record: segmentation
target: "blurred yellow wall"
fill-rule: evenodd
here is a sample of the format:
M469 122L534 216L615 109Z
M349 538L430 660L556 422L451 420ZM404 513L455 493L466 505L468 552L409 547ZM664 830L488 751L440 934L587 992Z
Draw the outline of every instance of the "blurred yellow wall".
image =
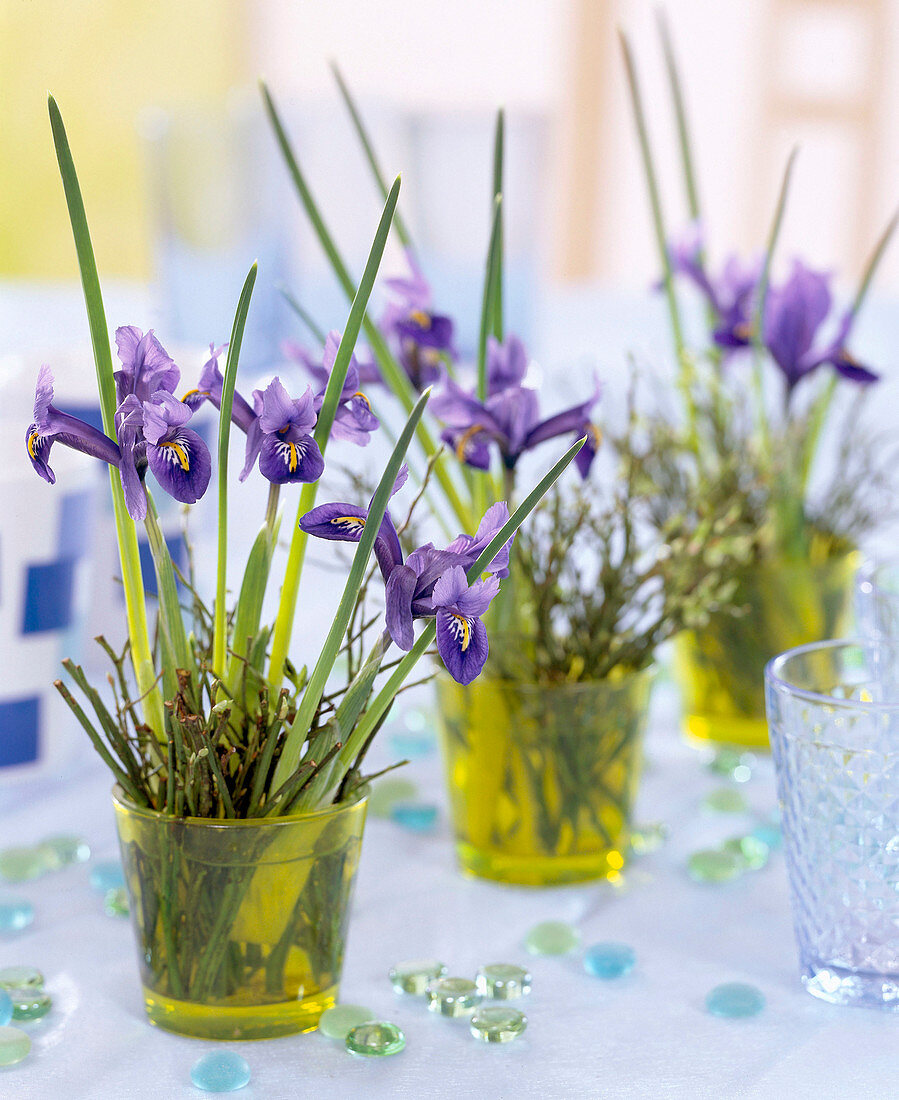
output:
M156 104L166 108L220 105L230 87L247 80L246 0L0 0L0 276L71 278L76 268L46 110L46 92L53 92L64 117L84 196L100 270L107 276L146 278L150 269L146 192L137 123L142 109Z

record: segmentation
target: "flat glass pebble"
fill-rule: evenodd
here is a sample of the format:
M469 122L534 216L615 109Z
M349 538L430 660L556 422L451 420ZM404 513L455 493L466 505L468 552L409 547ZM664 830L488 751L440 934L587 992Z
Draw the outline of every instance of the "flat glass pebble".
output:
M424 757L432 753L436 746L433 736L429 733L414 733L402 731L391 735L391 745L395 754L402 758L407 758L411 759Z
M607 980L621 977L629 973L634 967L636 960L635 950L627 944L612 942L605 942L593 945L586 950L584 957L584 967L587 972L595 977Z
M580 943L580 932L570 924L559 921L544 921L531 928L525 938L525 946L532 955L562 955L576 949Z
M420 995L426 993L428 985L433 981L446 975L447 971L446 967L442 962L432 959L421 959L400 962L390 969L388 976L396 992Z
M251 1075L249 1065L243 1057L234 1051L224 1050L216 1050L205 1055L195 1062L191 1070L190 1077L192 1084L196 1087L209 1092L226 1092L241 1089L249 1083Z
M486 998L501 999L516 999L530 992L532 979L530 974L525 968L512 964L499 963L482 966L478 971L476 977L476 985L479 993Z
M726 852L731 853L738 859L743 861L746 870L759 870L767 864L770 852L769 846L751 834L743 837L735 837L725 842L721 849Z
M119 861L104 861L94 865L90 873L90 884L93 889L105 894L109 891L125 885L123 868Z
M631 830L629 840L631 851L636 855L648 854L656 850L667 840L671 830L667 824L660 822L651 822L637 826Z
M48 1013L52 1006L52 999L49 994L42 990L24 989L7 991L12 1003L12 1018L16 1021L30 1021L40 1019Z
M742 873L745 868L743 861L732 853L721 849L705 849L693 853L689 858L687 864L688 873L695 881L705 883L721 883L732 880Z
M117 887L107 891L104 897L104 910L106 914L110 916L125 917L129 916L129 902L127 892L124 887Z
M48 860L52 857L59 867L85 862L90 858L90 847L84 839L74 835L59 835L45 838L39 845L39 849L44 852Z
M513 1040L522 1034L527 1027L527 1017L516 1009L504 1006L487 1006L477 1009L470 1022L470 1031L474 1037L489 1043L505 1043Z
M0 969L0 989L21 989L25 988L34 989L42 989L45 981L44 976L41 971L34 967L28 966L13 966Z
M6 896L8 897L0 897L0 933L21 931L34 921L34 909L30 902L22 898Z
M393 804L390 811L390 816L393 821L407 829L414 832L432 832L437 824L438 811L437 806L432 804L401 801Z
M368 803L368 812L375 816L388 818L395 803L413 801L417 793L416 785L410 779L386 777L374 782Z
M47 855L37 847L11 847L0 851L0 877L8 882L16 883L33 880L47 872L50 868L47 861Z
M753 828L750 835L764 844L772 851L779 849L782 844L782 834L779 825L775 824L762 823Z
M702 804L705 809L718 813L734 814L747 812L748 807L745 797L739 790L727 787L723 787L716 790L707 795Z
M425 713L417 708L409 708L403 712L402 720L407 730L414 732L420 732L425 729L427 722L427 717Z
M766 1001L761 991L755 987L747 984L734 982L722 984L714 988L706 997L706 1008L710 1014L726 1018L744 1018L758 1014L765 1007Z
M12 1065L22 1061L29 1054L31 1047L31 1040L26 1032L16 1027L8 1026L1 1026L0 1031L0 1066Z
M8 991L4 989L0 989L0 1026L4 1027L11 1022L13 1013L13 1003Z
M352 1004L337 1004L326 1010L319 1019L318 1030L328 1038L344 1041L349 1031L361 1024L374 1021L377 1015L366 1007Z
M405 1046L405 1035L394 1023L374 1021L359 1025L351 1029L346 1036L345 1044L348 1051L355 1054L367 1056L387 1056L401 1052Z
M427 989L429 1010L450 1017L469 1015L477 1008L482 999L475 982L465 978L445 977L431 982Z

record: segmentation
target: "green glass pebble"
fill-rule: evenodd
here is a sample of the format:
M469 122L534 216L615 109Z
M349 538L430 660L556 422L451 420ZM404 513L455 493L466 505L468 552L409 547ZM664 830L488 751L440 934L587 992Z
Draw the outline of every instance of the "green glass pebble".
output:
M34 919L34 909L30 902L21 897L0 897L0 933L20 931L30 925Z
M755 987L747 984L736 983L725 983L714 988L706 997L706 1007L708 1012L713 1015L726 1018L744 1018L758 1014L765 1006L766 1000L763 994Z
M396 992L419 995L426 993L428 985L433 981L446 975L447 971L446 967L442 962L432 959L421 959L400 962L390 969L388 976Z
M124 887L117 887L107 891L104 898L104 910L106 914L110 916L125 917L129 916L129 902L127 892Z
M1 1026L0 1031L0 1066L12 1065L22 1061L28 1054L31 1048L31 1040L26 1032L16 1027L8 1026Z
M587 949L584 956L584 968L592 976L606 980L622 977L630 972L634 967L636 960L636 955L633 948L626 944L610 942L596 944Z
M533 955L562 955L574 950L580 945L580 932L570 924L559 921L546 921L538 924L530 929L525 938L526 949Z
M351 1029L346 1036L345 1043L348 1052L365 1056L386 1056L400 1053L405 1048L405 1036L397 1026L388 1022L373 1021L361 1024Z
M732 853L721 849L704 849L694 853L688 858L687 869L688 873L695 881L703 883L721 883L729 881L741 874L744 869L744 862Z
M751 834L746 836L732 838L722 845L722 850L733 855L743 862L744 868L748 870L758 870L764 867L768 862L770 851L769 846Z
M39 850L44 853L48 863L55 861L57 868L89 860L91 852L88 844L84 839L74 835L56 835L44 839L39 846Z
M191 1082L197 1088L211 1092L224 1092L235 1091L244 1087L249 1083L251 1075L249 1065L241 1055L229 1050L216 1050L205 1055L195 1062L190 1073Z
M0 989L0 1026L5 1026L11 1023L13 1013L13 1002L8 991L4 989Z
M709 770L715 774L729 778L739 783L747 782L751 778L756 759L753 754L730 748L723 748L718 751L708 766Z
M652 822L637 826L631 830L629 837L630 848L633 854L638 855L648 854L656 850L667 840L670 833L669 826L661 822Z
M7 991L12 1003L12 1018L17 1021L33 1021L41 1018L49 1012L52 1006L52 999L49 994L42 990L26 989L15 989Z
M0 969L0 989L42 989L45 981L44 976L37 968L29 966L13 966Z
M0 878L12 883L29 881L37 878L51 869L47 861L47 854L43 852L37 847L11 847L0 851Z
M91 870L89 878L90 884L93 889L104 894L111 890L125 885L123 868L119 861L106 861L95 864Z
M445 1016L454 1017L469 1015L477 1008L483 998L474 982L465 978L445 977L436 980L429 984L427 990L429 1010Z
M472 1017L470 1023L470 1031L473 1037L488 1043L504 1043L509 1042L520 1036L526 1030L527 1018L521 1011L505 1006L485 1006L478 1009Z
M497 963L483 966L477 971L476 984L478 991L483 997L497 999L516 999L530 992L532 979L530 974L525 968L512 964Z
M326 1010L319 1019L318 1030L328 1038L344 1041L349 1031L358 1025L376 1020L376 1014L366 1007L350 1004L337 1004Z
M417 792L416 786L410 779L386 777L374 782L368 803L368 813L378 817L389 817L393 806L398 802L411 801L415 799Z
M741 791L728 787L724 787L711 792L703 801L703 808L718 813L733 814L744 813L749 809L746 800Z

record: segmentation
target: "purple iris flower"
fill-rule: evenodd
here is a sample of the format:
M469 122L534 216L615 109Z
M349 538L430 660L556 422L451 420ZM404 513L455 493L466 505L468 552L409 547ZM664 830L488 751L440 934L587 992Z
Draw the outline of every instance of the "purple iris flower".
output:
M298 363L312 376L322 392L326 388L336 354L336 345L330 363L323 361L328 354L328 347L333 336L339 345L340 333L332 329L325 343L324 355L319 359L306 348L292 341L283 341L281 347L286 357ZM351 366L356 368L360 386L384 385L381 373L371 354L367 349L361 350L358 345L351 357Z
M749 346L752 342L752 314L762 266L760 258L745 265L737 256L728 256L717 278L711 277L705 267L702 256L703 246L701 231L697 223L693 223L684 234L668 247L673 271L688 278L703 294L715 315L715 325L712 335L718 345L727 349L736 349Z
M162 388L153 394L149 401L141 401L134 392L127 395L116 411L115 421L121 454L120 469L126 506L134 519L145 519L148 505L142 482L148 467L164 490L182 503L195 503L205 492L211 476L211 460L205 443L197 432L184 426L192 415L192 409Z
M379 427L379 421L373 412L370 401L362 391L361 366L352 354L338 403L331 431L331 437L366 446L370 441L371 433ZM310 368L310 372L322 381L321 389L315 396L315 410L320 412L329 379L335 363L341 337L339 332L332 330L326 339L321 366L314 371ZM380 373L374 368L374 378L380 381ZM367 377L372 377L370 369Z
M435 313L432 308L432 291L411 251L407 248L406 257L411 273L408 278L394 278L386 280L386 284L397 296L397 300L388 304L381 321L381 329L397 343L399 360L416 389L421 391L439 379L442 356L456 357L453 321L448 316Z
M53 375L49 366L43 364L38 373L32 422L26 431L25 441L28 454L35 471L48 483L55 484L55 474L49 464L50 450L56 441L67 446L102 460L118 468L121 456L118 445L102 432L83 421L59 410L53 404Z
M26 434L26 446L34 468L50 484L56 480L47 460L51 446L56 440L114 465L120 470L126 505L133 519L144 520L148 507L142 482L149 467L163 488L180 502L193 504L207 490L212 462L205 444L197 433L185 426L192 414L191 408L175 398L172 393L181 373L151 331L145 335L133 325L117 329L116 340L122 367L115 375L119 403L115 415L116 443L99 430L53 407L53 377L48 367L42 367L37 380L33 422Z
M433 588L433 604L436 611L436 635L438 652L451 675L459 684L468 685L479 675L486 661L489 651L487 632L480 616L484 614L499 590L499 580L494 575L468 586L465 571L459 566L454 566L442 574Z
M511 335L503 345L491 338L488 343L488 397L483 403L449 378L446 382L446 389L431 399L430 409L448 425L441 437L454 448L459 459L476 468L490 469L490 443L496 444L506 469L513 470L522 454L549 439L571 432L588 441L574 459L582 477L587 477L599 443L599 433L590 420L590 413L599 397L599 388L585 401L541 421L536 390L520 385L527 359L521 341Z
M500 502L486 512L475 536L461 535L443 551L428 543L412 551L404 562L396 530L387 512L375 541L375 551L386 586L386 626L393 641L404 650L410 650L414 642L413 622L417 618L438 618L438 650L452 676L461 683L469 683L480 671L487 656L486 632L479 619L499 589L499 577L508 575L510 539L484 571L496 576L488 583L479 581L469 589L464 575L508 518L508 507ZM301 519L300 526L307 533L330 540L356 542L360 540L368 515L368 510L344 502L318 506ZM441 578L458 569L467 596L461 591L458 580L438 590ZM404 473L393 488L395 493L405 479Z
M830 364L844 377L860 383L870 383L878 380L878 375L855 360L845 347L854 317L850 310L842 319L833 340L824 346L813 347L818 331L830 312L832 303L828 275L805 267L799 260L795 260L789 278L782 284L771 289L766 299L764 323L764 343L786 378L788 395L802 378L824 364Z
M260 472L272 483L313 482L318 480L324 469L323 455L311 433L317 419L311 387L298 399L291 398L278 377L274 377L264 391L254 390L254 401L257 411L258 433L254 433L254 454L250 449L250 437L248 433L247 463L241 477L246 477L258 453Z

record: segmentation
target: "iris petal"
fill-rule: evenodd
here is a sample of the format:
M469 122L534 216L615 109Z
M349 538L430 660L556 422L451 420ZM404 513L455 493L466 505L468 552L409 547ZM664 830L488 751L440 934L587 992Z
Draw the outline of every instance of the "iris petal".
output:
M259 463L261 473L270 481L274 483L314 482L318 480L324 469L324 461L318 446L312 436L301 433L288 432L284 437L274 434L265 434L261 444Z
M436 627L437 649L452 678L464 686L472 682L482 670L489 652L489 647L486 629L480 619L465 616L453 611L443 609L437 612Z
M156 479L165 491L182 503L195 503L204 493L211 477L211 459L207 448L201 437L194 430L183 428L169 433L158 444L147 444L147 458L148 464Z

